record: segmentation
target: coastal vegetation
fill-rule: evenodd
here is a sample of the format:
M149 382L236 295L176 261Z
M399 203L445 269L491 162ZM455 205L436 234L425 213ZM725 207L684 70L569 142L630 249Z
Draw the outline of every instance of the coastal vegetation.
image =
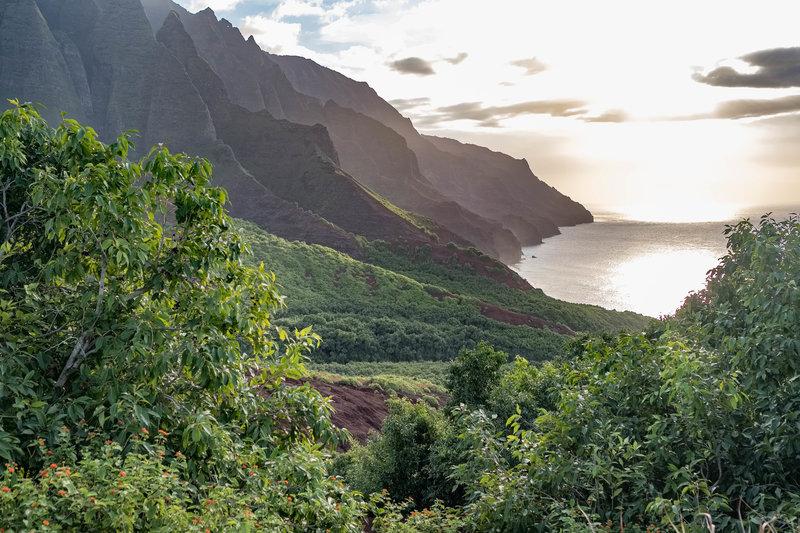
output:
M387 242L360 241L364 262L319 246L288 242L226 216L224 190L212 187L210 164L157 147L140 161L128 160L129 136L103 145L92 130L66 118L53 130L28 105L18 105L0 116L0 164L3 218L0 227L0 442L0 527L5 531L363 531L368 523L374 531L800 531L800 338L796 327L800 310L800 219L745 221L727 229L728 253L708 276L706 288L690 296L674 316L660 321L555 301L535 290L523 291ZM318 375L344 374L408 392L422 371L432 381L419 391L448 393L449 404L393 398L381 433L343 453L334 451L349 438L331 423L331 403L308 385L291 386L287 380L307 375L310 357ZM535 318L537 327L494 320L484 313L490 308Z

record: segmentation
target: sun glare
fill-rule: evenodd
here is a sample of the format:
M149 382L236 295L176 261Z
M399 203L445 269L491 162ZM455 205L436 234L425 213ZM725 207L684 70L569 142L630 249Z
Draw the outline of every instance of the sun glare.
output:
M651 316L656 316L669 314L682 304L684 297L691 292L703 288L705 281L705 273L716 265L718 260L712 252L700 249L690 250L673 249L649 253L643 253L617 265L609 281L613 291L620 300L627 303L632 310Z

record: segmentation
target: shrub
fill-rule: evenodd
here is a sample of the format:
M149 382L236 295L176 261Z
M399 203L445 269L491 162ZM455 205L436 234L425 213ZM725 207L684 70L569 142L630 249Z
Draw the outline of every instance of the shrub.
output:
M446 385L451 396L450 405L464 404L468 406L486 405L490 394L498 379L501 366L507 361L508 357L504 352L496 351L484 342L480 342L475 350L462 349L450 367Z

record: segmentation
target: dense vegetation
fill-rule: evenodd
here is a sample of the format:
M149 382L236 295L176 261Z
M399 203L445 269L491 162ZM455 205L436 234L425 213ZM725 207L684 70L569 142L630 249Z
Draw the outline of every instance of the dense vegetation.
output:
M304 355L319 339L307 330L287 332L270 324L270 316L281 303L272 278L262 267L246 268L241 259L248 249L223 210L225 191L209 187L210 165L156 148L141 163L127 160L129 142L126 134L108 146L97 141L94 132L68 120L51 130L30 106L19 106L0 115L0 186L3 216L0 237L0 455L6 462L0 483L0 526L7 531L48 529L79 531L115 530L196 531L266 527L270 530L323 529L358 531L361 507L356 498L326 472L321 445L336 442L340 434L330 425L330 406L311 388L286 386L282 379L301 374Z
M0 476L0 527L5 531L57 530L250 531L361 531L369 518L374 531L800 531L800 220L744 222L728 229L728 254L709 275L706 289L690 296L677 314L638 333L602 333L614 315L594 308L563 305L534 292L521 296L458 270L411 259L381 243L366 246L374 262L396 261L404 275L356 261L319 247L287 243L243 224L244 239L224 212L225 192L209 186L209 164L157 148L140 162L129 161L127 135L107 146L97 141L94 132L68 120L51 130L29 106L18 106L0 116L0 330L0 456L7 462ZM300 320L309 320L334 339L324 360L352 352L364 359L431 359L432 345L457 356L441 380L450 392L450 405L443 411L427 402L392 401L381 435L330 460L330 447L346 436L330 425L330 404L308 386L288 387L284 378L301 376L308 353L320 341ZM548 331L481 321L477 300L552 319L575 310L572 327L590 332L570 340ZM282 311L283 300L268 269L288 273L282 283L297 311ZM535 363L518 356L510 365L504 347L530 346ZM352 373L376 375L389 366L385 363L356 363ZM265 268L248 257L248 241L268 263ZM473 326L475 336L458 336L457 324ZM321 369L346 369L328 362Z
M410 429L433 417L428 406L416 406L422 413L393 412L386 423L387 431L364 449L356 449L339 466L355 487L382 486L401 499L421 495L391 477L392 468L376 468L377 457L422 455L421 486L448 486L463 497L455 500L447 492L439 493L480 531L597 531L603 529L631 531L800 531L799 397L800 333L797 328L800 305L800 221L795 217L779 222L766 217L758 225L746 220L728 229L728 254L709 275L706 289L688 297L675 317L653 325L645 333L581 338L572 341L562 357L536 367L521 359L498 375L502 359L485 346L461 353L451 369L450 389L462 405L438 421L437 431L423 430L401 441L395 436L397 420Z
M361 262L322 246L287 241L267 233L248 222L238 221L238 225L246 241L253 249L252 264L263 262L267 268L280 275L280 286L288 305L275 316L275 323L290 328L312 325L323 341L313 356L316 362L445 361L452 359L461 347L473 348L483 340L511 354L518 354L534 361L549 359L559 353L568 337L545 328L539 329L495 321L482 315L479 303L486 302L582 331L617 331L622 328L641 328L648 320L640 315L608 311L594 306L571 304L546 297L539 290L521 291L459 269L446 267L424 258L415 259L389 249L382 243L363 243L371 258L381 266Z

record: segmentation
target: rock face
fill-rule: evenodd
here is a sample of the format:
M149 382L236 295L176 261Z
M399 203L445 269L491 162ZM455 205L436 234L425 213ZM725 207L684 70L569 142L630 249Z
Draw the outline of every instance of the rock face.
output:
M531 171L528 163L482 147L465 144L449 139L420 135L409 120L403 116L366 84L357 82L303 57L269 55L281 68L297 90L324 101L330 100L371 118L392 129L405 139L408 147L415 155L419 171L434 188L466 209L481 216L498 222L512 231L522 244L533 244L541 242L541 238L557 234L559 226L590 222L594 219L584 207L538 179ZM328 126L333 131L336 126Z
M224 19L219 21L209 8L194 15L169 0L4 0L0 6L0 109L8 98L44 103L43 115L54 124L62 111L95 128L105 141L131 128L139 131L134 143L143 151L158 142L173 150L202 155L213 162L215 183L228 189L232 215L250 220L282 237L326 245L357 257L361 252L354 235L418 245L444 246L449 240L463 246L473 245L507 262L518 260L521 246L558 232L557 226L592 221L589 212L534 177L526 163L476 146L420 135L411 124L369 87L305 59L267 54ZM388 202L435 220L422 230Z

